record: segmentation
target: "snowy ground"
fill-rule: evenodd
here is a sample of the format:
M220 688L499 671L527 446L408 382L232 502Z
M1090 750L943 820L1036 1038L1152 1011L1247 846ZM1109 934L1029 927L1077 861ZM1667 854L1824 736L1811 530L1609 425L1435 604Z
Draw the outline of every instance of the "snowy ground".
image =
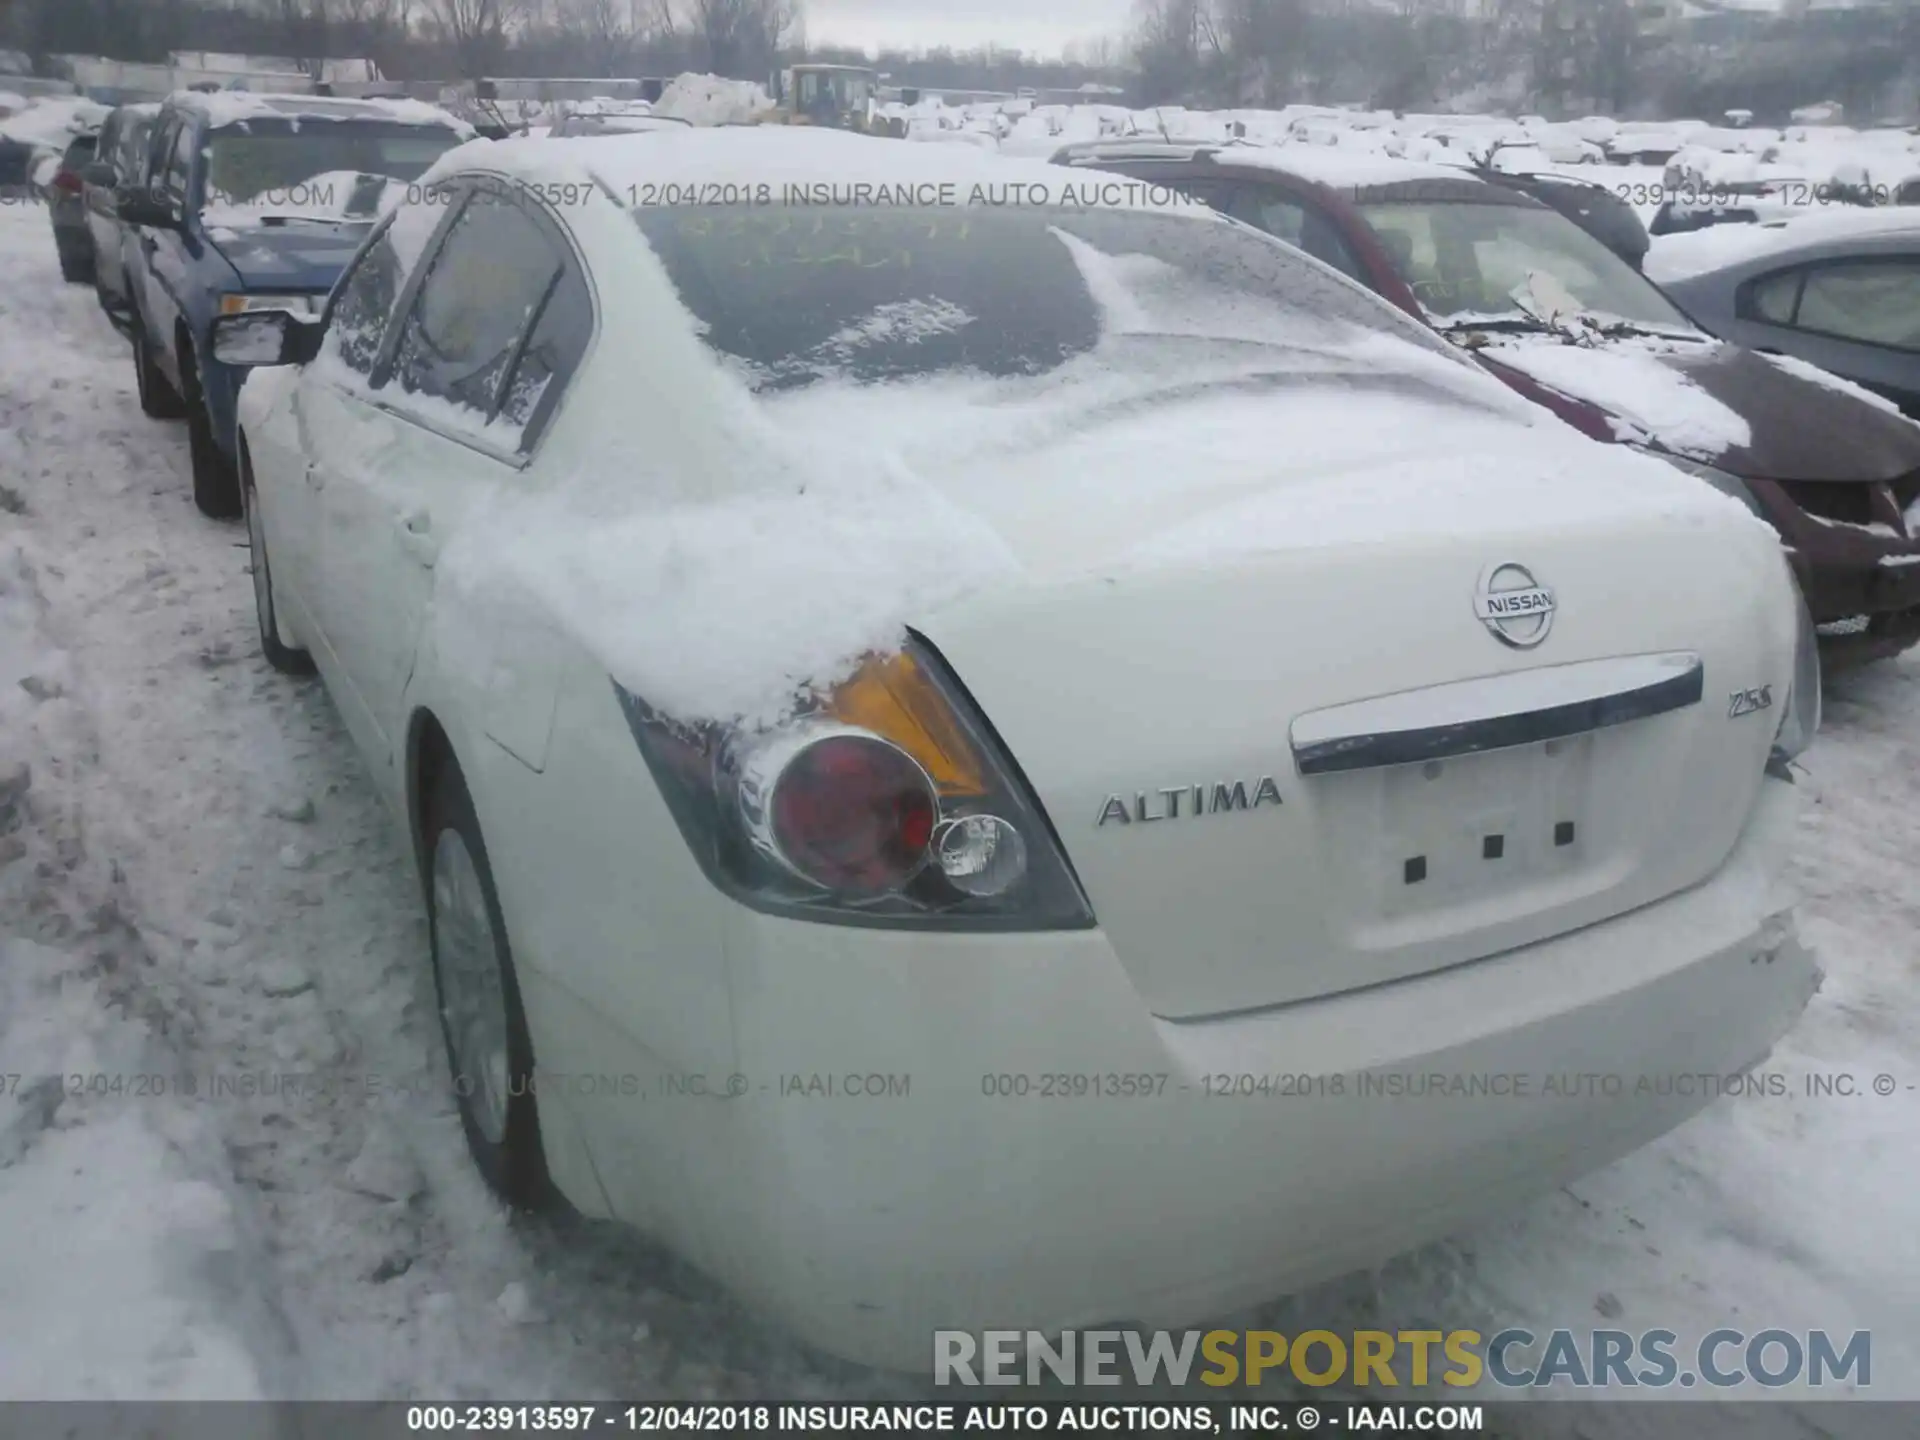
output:
M812 1358L640 1242L606 1226L507 1218L481 1191L441 1088L424 968L424 922L407 863L321 688L272 675L257 657L242 532L198 517L189 501L184 430L139 415L127 352L83 288L60 285L44 214L16 206L0 214L0 1311L36 1317L33 1339L0 1345L0 1397L125 1396L893 1398L913 1387ZM1770 1067L1791 1077L1790 1098L1729 1100L1649 1150L1482 1230L1284 1303L1257 1318L1277 1328L1668 1327L1688 1342L1719 1326L1874 1331L1873 1394L1920 1398L1920 885L1920 657L1838 679L1812 770L1804 862L1808 936L1824 954L1829 983ZM285 1074L333 1076L325 1092L210 1096L206 1077ZM1847 1071L1865 1093L1850 1099L1801 1097L1802 1075ZM89 1088L89 1074L156 1079ZM1877 1074L1896 1077L1892 1098L1870 1093ZM198 1096L176 1093L184 1074L202 1077ZM1805 1433L1782 1404L1779 1433ZM1538 1433L1562 1428L1548 1405Z

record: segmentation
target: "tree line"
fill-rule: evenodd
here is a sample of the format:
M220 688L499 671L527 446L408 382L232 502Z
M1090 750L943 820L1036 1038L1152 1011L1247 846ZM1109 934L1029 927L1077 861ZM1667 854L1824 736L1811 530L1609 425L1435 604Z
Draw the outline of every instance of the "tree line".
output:
M1354 104L1383 109L1497 109L1557 114L1714 114L1737 106L1777 120L1795 106L1831 99L1846 103L1850 118L1920 118L1920 0L1872 0L1849 10L1798 5L1772 17L1735 14L1669 31L1654 28L1637 0L1138 0L1128 34L1089 37L1055 58L996 47L884 52L871 62L902 86L994 91L1074 88L1089 81L1122 85L1129 104L1273 107L1291 103ZM72 52L156 63L178 50L369 59L395 80L509 76L669 76L688 69L759 80L794 59L869 61L857 51L808 43L803 0L0 0L4 43L35 56Z

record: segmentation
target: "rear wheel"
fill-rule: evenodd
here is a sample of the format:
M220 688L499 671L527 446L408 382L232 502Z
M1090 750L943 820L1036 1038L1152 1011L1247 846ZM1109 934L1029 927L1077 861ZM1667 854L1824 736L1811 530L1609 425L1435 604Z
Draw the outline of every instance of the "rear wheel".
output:
M278 627L266 536L250 464L244 452L239 463L244 515L247 524L253 587L262 654L270 666L280 673L295 676L310 676L316 668L309 652L282 644Z
M188 386L187 415L194 502L201 513L211 518L228 519L240 515L242 507L237 469L233 461L218 447L211 419L191 356L183 350L182 357L183 372Z
M62 243L57 246L62 279L69 284L87 284L93 282L94 268L91 257L78 246L70 243Z
M133 355L140 408L147 417L158 419L178 419L186 414L185 406L178 392L158 368L152 356L143 317L136 309L131 314Z
M530 1042L505 927L473 803L460 770L450 759L434 781L425 808L424 839L433 968L443 1033L463 1129L477 1167L491 1189L508 1202L525 1209L547 1206L552 1194L540 1139Z

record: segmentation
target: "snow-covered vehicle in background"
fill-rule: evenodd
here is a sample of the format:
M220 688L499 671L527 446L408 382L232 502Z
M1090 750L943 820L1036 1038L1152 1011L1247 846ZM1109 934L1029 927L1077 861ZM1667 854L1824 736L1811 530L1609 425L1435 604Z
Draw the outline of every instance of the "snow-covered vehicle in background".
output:
M212 94L182 92L170 98L153 121L147 189L127 192L118 202L119 218L137 232L127 251L125 283L140 408L150 417L187 419L196 505L208 516L237 516L240 500L234 463L233 408L240 375L212 354L209 329L217 317L265 307L315 312L374 222L440 154L474 136L471 129L443 110L420 102L357 100L231 92Z
M1819 681L1810 628L1772 531L1667 465L1575 436L1411 318L1292 249L1188 202L1154 203L1116 176L825 132L759 128L463 148L370 238L317 329L286 313L220 320L218 353L250 368L238 429L261 646L284 671L317 666L418 858L455 1093L475 1163L500 1193L636 1223L829 1352L925 1370L932 1330L1074 1326L1106 1315L1177 1326L1335 1274L1559 1184L1651 1139L1708 1103L1707 1087L1574 1092L1540 1109L1473 1098L1370 1107L1360 1132L1347 1095L1302 1093L1250 1120L1229 1075L1558 1074L1740 1074L1770 1050L1817 984L1779 879L1796 826L1789 766L1816 726ZM810 226L762 206L637 204L642 194L753 193L763 184L957 194L960 204L833 204ZM579 1073L707 1078L653 1104L565 1083ZM858 1112L794 1100L793 1076L893 1095ZM1046 1105L1023 1097L1048 1074L1076 1093L1132 1098ZM1008 184L1044 191L1047 204L992 204Z
M1645 448L1734 496L1778 528L1833 658L1879 659L1920 641L1920 522L1901 518L1920 501L1920 427L1833 376L1722 342L1704 331L1651 282L1587 231L1501 176L1484 178L1381 157L1347 156L1323 147L1182 147L1136 143L1068 147L1058 160L1176 186L1342 270L1463 346L1508 384L1597 439Z
M1760 350L1783 352L1865 387L1920 421L1920 209L1903 207L1811 214L1787 223L1761 225L1723 236L1679 237L1662 242L1657 274L1669 293L1717 333ZM1880 523L1920 531L1920 476L1887 495Z

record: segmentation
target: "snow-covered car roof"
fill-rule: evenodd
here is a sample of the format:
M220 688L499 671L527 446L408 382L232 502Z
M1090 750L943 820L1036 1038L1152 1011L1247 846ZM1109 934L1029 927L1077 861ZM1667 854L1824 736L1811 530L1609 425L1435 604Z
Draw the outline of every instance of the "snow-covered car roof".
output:
M458 147L439 158L422 183L467 170L483 170L530 182L571 178L597 180L621 198L658 193L665 205L687 195L741 195L745 204L761 186L771 187L768 204L805 204L824 194L833 204L860 204L860 187L890 189L890 203L901 204L902 186L928 198L907 203L984 205L1097 204L1105 208L1152 209L1218 220L1216 212L1182 195L1149 193L1154 187L1109 176L1094 194L1094 182L1042 160L1013 158L963 145L917 145L814 127L735 126L679 129L631 135L506 140ZM932 196L927 187L952 187L952 191Z
M445 128L471 137L474 128L448 111L427 102L402 98L374 98L360 99L235 91L206 92L180 91L169 97L168 105L204 114L215 127L259 120L363 121Z
M1098 166L1102 162L1161 161L1177 163L1203 159L1239 167L1266 169L1345 192L1413 181L1462 178L1457 168L1385 155L1376 151L1317 145L1200 144L1130 139L1120 139L1065 146L1058 158L1076 165Z
M1344 192L1424 180L1461 180L1458 168L1340 147L1295 145L1291 146L1237 146L1220 153L1218 159L1239 166L1269 169Z
M1920 207L1904 206L1870 207L1846 206L1759 224L1725 224L1656 238L1645 261L1645 272L1657 282L1670 283L1774 254L1787 255L1806 247L1878 236L1910 236L1920 242Z

